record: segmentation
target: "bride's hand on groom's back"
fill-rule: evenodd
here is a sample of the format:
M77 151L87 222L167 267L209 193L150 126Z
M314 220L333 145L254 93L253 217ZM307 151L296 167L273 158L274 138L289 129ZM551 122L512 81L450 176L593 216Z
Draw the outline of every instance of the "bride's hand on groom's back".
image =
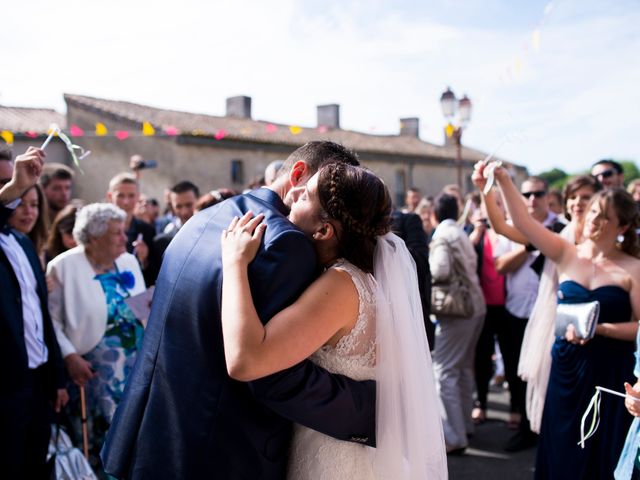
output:
M245 266L249 264L255 257L259 248L263 233L266 228L263 214L254 217L252 212L250 211L240 218L236 217L232 220L228 228L222 232L221 239L222 257L223 267L238 264Z

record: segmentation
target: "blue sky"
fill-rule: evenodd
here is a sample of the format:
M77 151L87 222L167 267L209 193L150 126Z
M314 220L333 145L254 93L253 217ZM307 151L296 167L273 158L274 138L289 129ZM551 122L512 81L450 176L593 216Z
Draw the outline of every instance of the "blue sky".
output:
M463 137L464 144L490 152L502 143L499 154L536 172L556 167L572 172L585 169L600 157L640 160L640 137L636 112L640 104L640 3L636 0L599 1L591 0L539 1L468 0L416 1L337 0L327 1L210 1L184 0L180 2L115 0L101 3L72 0L62 3L28 0L3 7L7 19L0 34L5 63L0 72L0 105L63 107L62 92L125 100L173 109L223 115L226 97L241 94L253 97L253 118L314 127L317 104L340 103L342 128L384 134L397 133L401 116L419 116L422 139L442 144L444 123L437 100L447 84L458 94L467 93L474 102L473 119ZM539 48L534 48L534 30L539 30Z

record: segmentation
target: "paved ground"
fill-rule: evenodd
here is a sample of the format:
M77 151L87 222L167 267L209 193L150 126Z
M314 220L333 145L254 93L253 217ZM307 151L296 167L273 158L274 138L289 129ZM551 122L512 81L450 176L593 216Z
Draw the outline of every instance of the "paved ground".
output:
M506 427L505 421L508 417L508 395L500 389L493 389L489 394L489 402L488 419L484 424L477 426L474 436L470 440L470 446L463 455L453 456L448 456L449 476L450 480L471 480L494 479L505 480L532 479L535 454L535 448L516 453L505 453L503 447L514 433Z

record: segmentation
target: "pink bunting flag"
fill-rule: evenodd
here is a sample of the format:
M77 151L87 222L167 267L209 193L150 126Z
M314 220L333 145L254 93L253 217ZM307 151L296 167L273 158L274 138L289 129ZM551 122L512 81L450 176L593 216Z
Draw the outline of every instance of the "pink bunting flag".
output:
M115 133L116 138L121 141L126 139L129 137L129 133L130 132L126 131L119 130L115 132Z
M168 126L164 128L165 134L171 136L177 136L179 132L178 133L178 129L172 126Z
M38 133L34 131L29 131L25 132L25 135L30 138L36 138L38 137Z
M270 123L271 124L267 124L265 128L267 133L275 133L278 129L279 128L275 125Z
M221 140L226 137L227 133L225 130L221 129L215 133L214 138L217 140Z
M84 135L84 133L83 129L78 126L74 124L72 124L69 131L71 136L76 137L80 137Z

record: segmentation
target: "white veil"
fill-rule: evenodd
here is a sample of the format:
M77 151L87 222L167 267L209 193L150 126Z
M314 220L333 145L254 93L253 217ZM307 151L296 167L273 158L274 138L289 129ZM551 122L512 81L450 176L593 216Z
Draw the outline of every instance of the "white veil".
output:
M376 429L377 447L374 454L374 472L377 479L404 480L447 479L446 453L439 404L425 328L417 280L415 264L402 239L390 233L378 238L374 258L374 276L377 282L376 302L377 306L376 327L377 350L376 363L377 396Z

